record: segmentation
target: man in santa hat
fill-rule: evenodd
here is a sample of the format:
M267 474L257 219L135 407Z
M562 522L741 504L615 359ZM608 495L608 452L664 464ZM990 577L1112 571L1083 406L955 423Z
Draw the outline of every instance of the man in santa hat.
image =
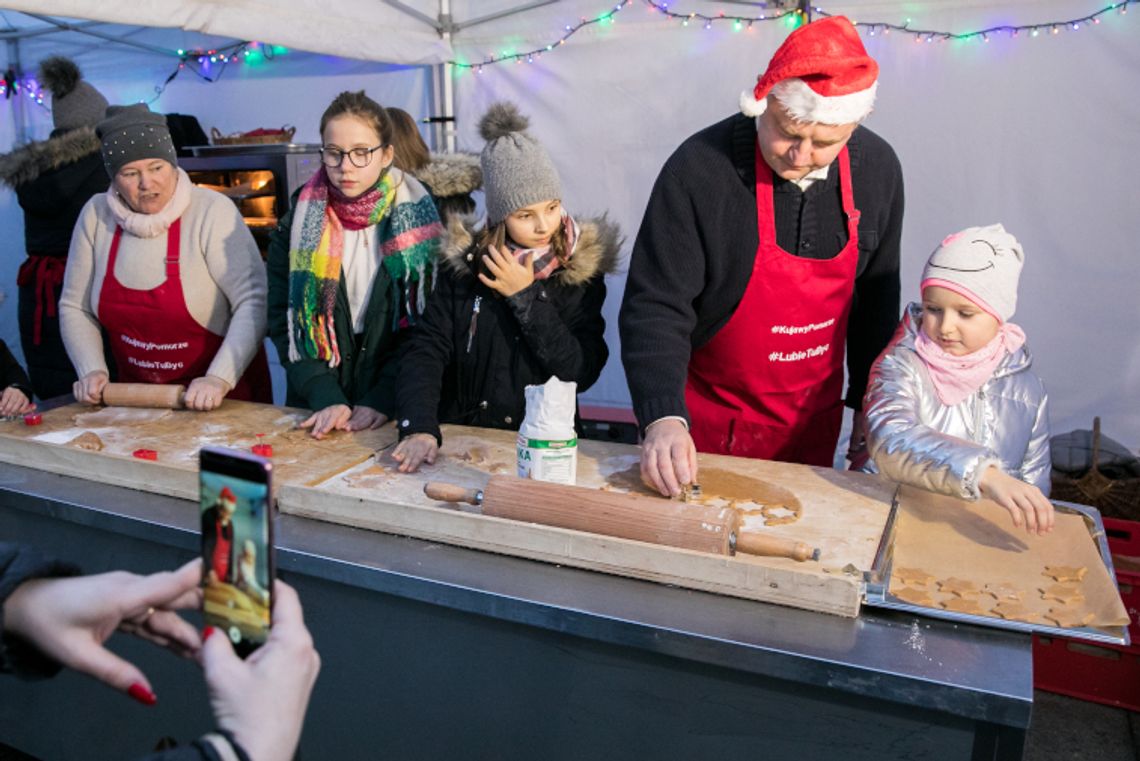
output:
M236 567L235 558L233 517L236 510L237 500L235 493L227 486L223 486L214 505L202 512L202 533L203 555L208 583L233 583Z
M623 362L643 438L641 476L665 495L678 495L682 485L697 482L696 451L831 466L842 421L844 353L850 378L845 402L856 411L850 456L859 461L863 427L860 410L869 367L891 337L899 315L899 252L904 201L901 167L889 144L859 123L872 111L879 67L867 54L853 25L844 17L829 17L798 28L779 47L753 90L742 97L741 112L693 135L668 159L655 184L634 248L620 319Z

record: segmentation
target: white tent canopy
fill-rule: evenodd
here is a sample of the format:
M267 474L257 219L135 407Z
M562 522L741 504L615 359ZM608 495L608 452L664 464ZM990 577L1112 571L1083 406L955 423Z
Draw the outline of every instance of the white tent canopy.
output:
M1140 3L1127 15L1113 9L1094 23L1052 25L1102 11L1110 4L1093 0L952 0L818 3L828 13L845 13L860 23L885 22L914 28L962 33L1000 26L1040 25L1040 33L997 31L965 42L864 28L864 42L881 67L878 104L867 125L891 142L903 165L907 194L902 260L903 301L917 298L917 278L930 249L947 234L963 227L1000 221L1021 240L1027 253L1017 314L1050 395L1054 431L1090 426L1093 415L1102 415L1106 433L1136 448L1140 445L1140 323L1137 192L1140 161L1132 145L1140 119L1140 100L1130 96L1140 67ZM451 59L472 64L505 57L507 61L453 71L454 109L459 149L479 150L475 121L489 103L506 97L519 103L562 173L566 206L579 215L608 211L624 229L629 251L655 177L668 155L691 133L734 112L740 92L748 88L790 28L781 21L683 23L644 0L559 0L551 3L516 0L440 0L219 2L130 3L129 25L162 12L161 24L280 44L293 51L262 67L237 67L215 84L180 74L151 105L158 111L191 113L223 132L295 123L300 140L315 141L318 114L338 90L363 87L380 101L420 116L439 115L442 102L432 64ZM172 67L169 57L96 42L67 51L112 101L149 100ZM605 313L611 358L600 381L584 397L591 404L628 405L616 327L624 277L611 277ZM5 7L106 21L110 4L70 0L0 1ZM780 12L759 2L671 0L669 12L754 17ZM16 242L21 222L11 194L0 194L0 221ZM21 40L19 54L26 71L38 60L46 36ZM0 289L11 292L19 252L10 245L0 277ZM317 21L322 9L357 28L325 35ZM34 137L46 137L51 118L42 108L28 113ZM446 41L429 22L440 20L441 4L450 12L453 34ZM4 304L2 338L14 343L14 304ZM611 22L588 24L558 45L568 30L620 7ZM12 144L10 120L0 111L0 151ZM157 31L116 30L147 41ZM254 27L227 24L245 11Z

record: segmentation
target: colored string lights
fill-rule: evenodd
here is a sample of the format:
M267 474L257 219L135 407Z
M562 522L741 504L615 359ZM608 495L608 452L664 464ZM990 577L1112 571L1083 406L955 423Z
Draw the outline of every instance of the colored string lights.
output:
M1016 38L1022 35L1034 38L1044 35L1056 36L1062 31L1078 31L1085 27L1099 25L1106 14L1126 14L1129 6L1140 0L1119 0L1088 14L1071 19L1015 25L1001 24L966 32L952 32L913 27L911 18L902 23L853 21L855 26L869 36L896 34L910 35L915 42L967 41L978 40L987 43L993 38L1000 35ZM755 24L779 21L793 29L810 20L813 15L831 16L824 8L802 3L800 7L749 16L720 13L713 15L696 12L679 12L671 9L669 2L662 0L640 0L648 9L686 26L699 26L707 30L720 23L730 23L734 32L751 31ZM560 47L579 31L590 26L614 24L616 15L631 5L635 0L623 0L595 17L581 18L578 23L565 25L558 37L545 45L522 52L508 50L488 55L480 62L453 60L448 62L457 67L481 73L485 66L504 63L533 63L543 55Z

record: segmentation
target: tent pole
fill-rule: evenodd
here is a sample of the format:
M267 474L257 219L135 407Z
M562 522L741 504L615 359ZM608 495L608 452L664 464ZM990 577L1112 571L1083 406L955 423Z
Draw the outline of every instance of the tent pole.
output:
M11 96L12 114L16 146L21 146L30 142L24 93L20 92ZM6 40L8 64L8 70L14 72L17 83L22 74L19 39ZM16 84L12 82L7 85L11 88Z
M456 134L454 105L454 65L448 61L437 65L438 85L436 92L437 100L435 114L442 118L437 122L439 139L438 145L445 153L454 153L456 149ZM454 26L452 17L451 0L440 0L439 18L441 35L445 42L451 43Z

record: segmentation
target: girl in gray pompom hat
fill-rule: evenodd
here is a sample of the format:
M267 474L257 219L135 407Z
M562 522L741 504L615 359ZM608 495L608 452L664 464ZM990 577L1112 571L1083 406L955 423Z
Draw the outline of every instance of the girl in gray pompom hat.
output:
M621 244L619 229L604 216L577 221L563 209L560 175L543 146L526 130L530 123L512 103L500 102L491 106L478 125L486 143L481 155L487 219L480 228L472 217L450 219L441 275L426 312L401 362L396 390L400 443L393 454L403 472L415 471L422 462L433 463L441 443L440 423L449 423L517 430L526 411L525 386L543 384L552 377L575 382L580 393L596 382L608 357L601 311L605 298L605 275L615 269Z
M1055 515L1048 495L1051 469L1047 396L1041 381L1033 371L1024 332L1010 321L1016 308L1018 282L1024 257L1020 243L999 224L969 228L947 237L928 259L920 284L922 302L909 304L894 338L871 369L864 405L867 424L867 445L875 467L889 478L932 491L971 500L988 497L1010 512L1014 525L1041 534L1052 530Z

